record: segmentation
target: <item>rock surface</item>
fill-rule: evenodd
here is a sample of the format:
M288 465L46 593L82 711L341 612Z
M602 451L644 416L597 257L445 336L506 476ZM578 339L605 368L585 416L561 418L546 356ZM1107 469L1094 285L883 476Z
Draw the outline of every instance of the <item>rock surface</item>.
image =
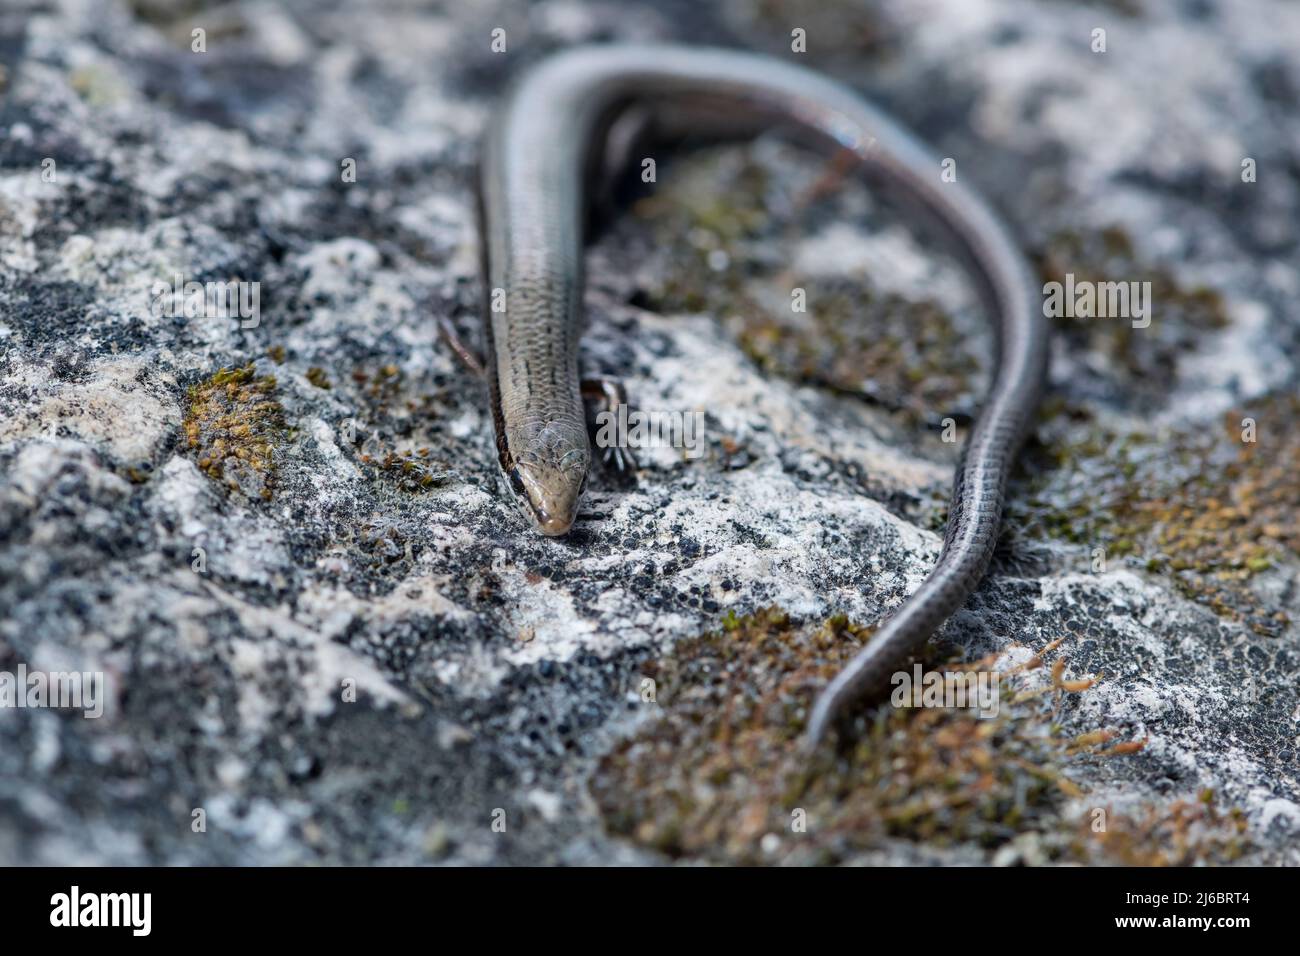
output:
M1090 821L1095 808L1166 822L1203 798L1234 822L1232 854L1193 833L1187 858L1300 863L1300 595L1297 591L1297 228L1300 215L1300 9L1286 2L975 2L632 4L573 2L465 4L59 0L0 13L0 670L104 672L109 685L102 718L56 709L0 709L0 863L614 863L701 859L1048 862L1070 856L1052 829ZM590 252L588 365L623 377L638 408L705 412L703 454L645 450L634 487L594 473L586 512L567 538L539 538L498 490L483 391L436 337L440 315L470 334L479 305L473 171L479 130L509 76L552 50L581 41L662 39L741 46L788 57L793 28L807 30L805 63L858 86L922 135L1002 212L1045 276L1152 282L1153 321L1062 319L1049 402L1012 496L1005 557L941 638L969 660L997 654L1004 669L1044 654L1045 666L1016 674L1015 690L1047 689L1052 735L1068 742L1066 785L1036 818L1009 796L1003 829L976 839L934 810L877 828L888 806L851 820L852 782L927 801L847 766L848 795L825 804L836 840L771 830L786 805L729 829L706 811L757 798L709 774L729 752L731 701L775 682L770 647L821 648L772 625L738 671L716 634L750 635L750 614L773 605L810 629L834 614L868 625L918 585L937 554L956 445L943 441L943 418L966 422L990 370L989 340L963 270L885 201L779 140L660 155L657 185L631 201ZM259 283L257 316L170 315L159 285L180 281ZM757 763L789 742L766 730L750 739ZM711 729L721 736L668 733L675 713ZM654 784L695 808L668 820ZM790 313L791 287L808 290L808 314ZM860 633L834 628L829 660Z

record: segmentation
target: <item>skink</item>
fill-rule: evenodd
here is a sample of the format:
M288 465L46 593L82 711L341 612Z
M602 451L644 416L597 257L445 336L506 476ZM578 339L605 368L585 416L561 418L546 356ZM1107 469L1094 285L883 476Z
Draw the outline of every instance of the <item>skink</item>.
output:
M735 51L695 47L610 45L580 48L558 54L526 73L509 94L488 128L481 168L481 197L486 261L485 362L501 470L542 534L558 535L570 530L584 491L591 453L577 364L582 323L584 226L611 125L623 115L645 114L661 129L733 136L784 127L832 151L850 151L866 178L895 189L944 227L974 276L997 329L998 362L986 402L971 430L957 469L946 533L937 564L917 590L883 622L866 647L826 686L809 715L806 743L813 747L851 704L887 690L891 676L968 597L987 569L998 536L1008 474L1040 397L1048 358L1048 327L1032 299L1031 273L1000 220L962 183L942 179L940 165L915 138L849 88L798 65Z

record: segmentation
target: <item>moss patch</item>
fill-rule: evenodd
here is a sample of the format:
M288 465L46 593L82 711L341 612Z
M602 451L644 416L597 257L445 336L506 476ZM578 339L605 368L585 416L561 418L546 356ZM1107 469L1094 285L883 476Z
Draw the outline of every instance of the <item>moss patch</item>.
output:
M979 362L973 348L938 302L909 300L850 279L803 276L789 270L796 241L820 221L845 221L851 214L839 206L845 190L862 188L834 161L802 188L777 182L750 152L707 150L681 161L655 195L636 204L636 213L651 224L663 257L661 284L647 291L652 304L662 311L704 312L719 318L753 360L772 374L867 399L903 415L904 424L936 423L948 414L964 412L978 401ZM786 210L779 218L769 213L769 209Z
M445 441L437 440L429 434L429 424L433 414L434 396L413 389L398 366L390 364L374 369L355 369L351 376L351 386L359 408L356 425L356 454L360 464L373 475L391 481L404 491L413 492L443 484L451 474L448 463L434 457L430 446L445 445Z
M257 377L254 364L239 368L224 368L188 390L189 406L182 426L186 444L201 470L212 479L251 496L269 500L272 496L276 479L275 447L284 434L283 406L275 399L276 379L272 376Z
M1007 523L1015 534L1063 539L1092 549L1103 548L1107 560L1129 557L1140 560L1144 569L1172 577L1179 590L1232 619L1245 620L1258 634L1276 634L1289 623L1284 612L1270 612L1250 589L1250 580L1279 561L1300 558L1300 529L1290 517L1300 496L1300 398L1275 395L1200 428L1188 424L1162 434L1108 429L1097 425L1090 412L1058 403L1044 415L1037 455L1049 466L1009 496ZM1256 442L1242 441L1246 418L1255 421Z
M758 40L769 43L774 37L779 45L776 53L788 54L791 30L797 27L805 30L809 49L821 56L855 57L857 61L878 64L898 59L907 38L901 27L890 18L884 5L877 3L826 3L822 0L758 0L753 5L741 5L760 29Z
M1145 16L1144 4L1136 0L1093 0L1092 6L1112 11L1131 18L1140 18ZM1078 6L1073 1L1070 6Z
M157 25L166 25L180 19L190 17L201 12L206 5L205 0L128 0L128 8L136 17L146 22Z
M128 9L138 19L155 27L175 45L187 50L191 49L192 37L191 31L197 26L205 30L207 42L240 38L248 34L248 25L237 5L214 4L206 0L128 0Z
M1138 258L1129 235L1120 228L1109 228L1091 232L1063 231L1052 235L1035 256L1042 281L1064 283L1067 274L1073 274L1075 283L1150 282L1150 326L1134 329L1132 318L1060 317L1055 320L1058 332L1064 336L1072 352L1092 351L1100 357L1088 372L1109 378L1123 400L1138 407L1162 405L1177 377L1179 357L1201 346L1206 335L1227 327L1228 319L1222 297L1208 286L1183 286L1168 269L1149 265Z
M1083 793L1066 771L1073 762L1123 758L1141 750L1141 742L1119 741L1109 729L1073 738L1062 736L1052 717L1060 696L1085 690L1092 681L1066 682L1063 662L1053 667L1048 693L1013 695L1004 680L999 716L983 720L971 711L948 709L897 709L883 704L862 715L859 741L848 753L822 754L810 764L797 750L806 715L817 690L869 639L869 631L836 617L817 626L798 626L779 610L769 609L747 618L729 618L723 629L677 645L673 658L648 668L663 716L604 757L593 778L592 791L611 833L673 856L728 862L832 863L900 838L934 846L968 846L987 853L1031 834L1044 861L1089 862L1154 853L1169 826L1180 826L1185 812L1153 809L1151 819L1132 822L1109 813L1106 832L1094 835L1088 820L1066 815L1069 801ZM1196 831L1186 819L1185 855L1203 863L1231 859L1246 848L1237 821L1217 817ZM1043 665L1043 654L1026 666Z
M1098 842L1105 856L1116 863L1127 866L1192 866L1208 859L1227 862L1238 858L1250 847L1245 816L1239 809L1223 811L1216 807L1213 791L1204 790L1195 801L1178 801L1159 807L1148 807L1133 817L1106 813L1106 830L1095 831L1090 823L1086 832Z
M363 453L360 460L375 471L393 480L404 490L415 491L437 486L448 480L449 472L430 463L428 459L431 450L425 446L413 451L403 452L386 452L380 458Z
M744 324L738 338L746 353L766 370L782 376L864 398L903 414L909 421L936 424L958 408L969 408L975 399L970 387L980 369L972 354L952 348L960 338L949 315L933 301L912 302L892 293L882 295L847 282L808 280L801 285L808 295L808 314L798 323L776 311L764 312L757 322Z

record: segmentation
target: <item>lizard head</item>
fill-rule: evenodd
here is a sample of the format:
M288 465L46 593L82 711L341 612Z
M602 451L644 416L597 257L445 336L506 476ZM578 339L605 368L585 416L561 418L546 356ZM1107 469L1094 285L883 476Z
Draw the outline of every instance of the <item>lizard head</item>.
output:
M536 437L527 443L523 452L515 457L513 466L506 470L511 490L522 502L527 513L541 533L548 536L557 536L566 533L574 522L585 490L590 457L590 452L585 431L581 434L581 443L544 428Z

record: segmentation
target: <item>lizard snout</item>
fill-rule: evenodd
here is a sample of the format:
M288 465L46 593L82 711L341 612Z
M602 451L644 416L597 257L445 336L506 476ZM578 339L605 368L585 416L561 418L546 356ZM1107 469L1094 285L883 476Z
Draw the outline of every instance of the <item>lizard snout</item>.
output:
M517 461L511 473L511 483L517 495L522 498L539 531L548 536L559 536L569 531L575 520L586 486L589 452L574 448L559 456L553 454L524 457Z

